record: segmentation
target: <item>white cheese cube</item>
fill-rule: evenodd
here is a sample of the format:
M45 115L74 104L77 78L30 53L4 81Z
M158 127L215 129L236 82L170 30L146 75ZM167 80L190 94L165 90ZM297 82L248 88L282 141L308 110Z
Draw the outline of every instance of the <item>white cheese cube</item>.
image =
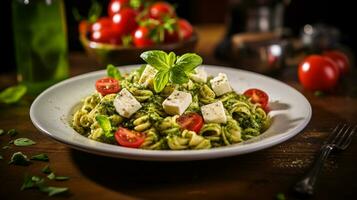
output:
M150 65L146 65L146 66L139 80L139 84L141 84L145 86L146 87L150 86L150 88L153 84L153 81L155 76L157 72L157 70L153 67Z
M224 107L221 101L217 101L217 102L202 106L201 109L202 114L205 122L208 123L226 123L227 119L225 112Z
M119 115L123 116L121 117L129 118L137 111L142 107L141 105L131 93L125 88L123 88L118 94L114 100L114 102L113 103L115 108Z
M216 77L211 80L210 79L211 86L213 90L216 94L218 96L220 96L224 94L232 91L232 89L229 83L227 75L223 73L219 73L217 77Z
M196 74L190 74L190 78L194 81L197 82L206 83L207 81L207 76L208 78L207 72L202 68L198 68L200 69L195 69Z
M162 104L165 111L167 113L171 115L180 115L188 108L192 101L192 97L190 93L174 90L169 97L166 98Z

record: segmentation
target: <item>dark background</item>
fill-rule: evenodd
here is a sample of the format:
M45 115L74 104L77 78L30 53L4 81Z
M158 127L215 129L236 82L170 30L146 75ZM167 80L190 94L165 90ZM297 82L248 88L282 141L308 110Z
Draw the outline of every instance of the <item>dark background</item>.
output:
M355 21L357 18L355 13L357 12L354 5L354 1L349 1L303 0L291 0L285 11L284 25L292 30L293 35L298 35L301 28L304 24L324 23L339 28L342 34L341 42L350 48L355 52L357 48ZM169 2L174 3L177 8L177 12L179 16L187 19L194 24L217 23L224 23L229 15L227 11L230 10L229 0L170 0ZM0 13L1 26L0 37L0 41L1 51L0 55L1 63L0 72L14 71L16 67L14 59L13 39L12 35L11 8L11 0L6 0L1 2ZM89 7L91 1L87 0L65 0L67 20L69 45L70 51L82 51L78 38L77 23L74 18L71 11L73 7L77 7L83 14ZM103 3L105 11L109 0L100 0Z

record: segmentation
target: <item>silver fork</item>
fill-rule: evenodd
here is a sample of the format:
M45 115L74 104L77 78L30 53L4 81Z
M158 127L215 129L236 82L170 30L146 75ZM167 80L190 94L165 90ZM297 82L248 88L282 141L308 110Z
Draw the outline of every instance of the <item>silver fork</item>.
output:
M315 161L312 167L308 172L301 180L296 183L294 187L294 191L300 194L307 195L311 195L314 193L315 183L325 161L331 152L335 150L345 150L350 144L352 140L353 135L356 130L357 126L352 127L346 124L342 125L343 124L338 124L334 129L327 139L324 143L320 150L320 154Z

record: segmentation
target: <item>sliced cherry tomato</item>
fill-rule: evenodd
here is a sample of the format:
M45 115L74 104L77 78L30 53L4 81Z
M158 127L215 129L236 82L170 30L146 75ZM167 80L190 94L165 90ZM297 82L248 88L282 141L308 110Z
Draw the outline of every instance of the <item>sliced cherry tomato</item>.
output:
M248 97L251 98L251 102L254 103L259 103L264 110L267 109L267 106L269 99L268 95L263 91L259 89L253 88L246 90L243 94Z
M181 39L186 40L187 40L192 36L193 32L193 28L192 26L187 20L183 19L179 19L178 21L179 29L179 34Z
M113 15L112 18L113 28L114 30L122 35L130 34L132 32L138 27L138 25L136 21L137 11L133 10L135 9L127 8L125 8L120 11L120 12Z
M160 20L167 16L170 17L175 16L175 11L172 5L166 2L157 2L150 6L149 11L149 16L154 19Z
M196 113L190 113L182 115L177 119L177 122L183 130L184 129L185 129L199 133L203 125L203 120L202 116Z
M116 93L120 91L121 88L120 87L119 83L116 79L109 77L104 77L106 78L102 78L98 80L97 79L95 86L96 86L96 90L104 96L108 94Z
M121 127L119 127L114 136L119 145L126 147L134 148L138 148L144 142L145 138L145 134L143 133L137 132Z
M154 40L151 38L150 37L150 31L152 31L148 28L143 26L139 27L138 27L134 33L133 40L134 45L137 47L147 47L151 46L155 44Z
M119 11L126 7L129 7L130 5L129 0L111 0L108 6L108 15L111 17L116 14L120 12Z
M340 71L340 74L343 75L348 73L350 67L350 63L347 55L340 51L335 50L333 51L327 51L323 53L323 57L324 56L331 58L337 65Z
M332 89L337 85L340 73L338 68L335 62L334 62L329 58L323 56L317 55L311 55L304 59L300 64L298 70L298 75L300 82L306 89L314 91L319 90L324 91L328 91Z

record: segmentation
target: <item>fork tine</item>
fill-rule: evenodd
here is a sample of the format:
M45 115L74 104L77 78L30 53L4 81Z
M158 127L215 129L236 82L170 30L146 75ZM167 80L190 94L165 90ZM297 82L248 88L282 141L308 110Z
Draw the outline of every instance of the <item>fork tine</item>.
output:
M325 144L327 144L331 143L334 137L339 129L339 127L343 124L340 123L338 124L337 124L335 128L333 130L328 136L329 137L325 140Z
M343 134L342 134L338 137L336 137L336 141L334 143L335 145L340 147L342 144L346 139L348 135L349 131L351 127L352 126L349 126L345 127L345 129L341 129L342 132L343 130Z
M331 136L327 142L327 144L334 144L339 137L343 131L343 130L347 125L348 124L343 124L342 128L341 126L339 126L335 128L336 132L333 132L331 135Z
M340 148L344 150L345 149L348 147L352 140L353 135L357 128L357 125L355 125L351 131L349 133L346 138L344 142L341 146Z

